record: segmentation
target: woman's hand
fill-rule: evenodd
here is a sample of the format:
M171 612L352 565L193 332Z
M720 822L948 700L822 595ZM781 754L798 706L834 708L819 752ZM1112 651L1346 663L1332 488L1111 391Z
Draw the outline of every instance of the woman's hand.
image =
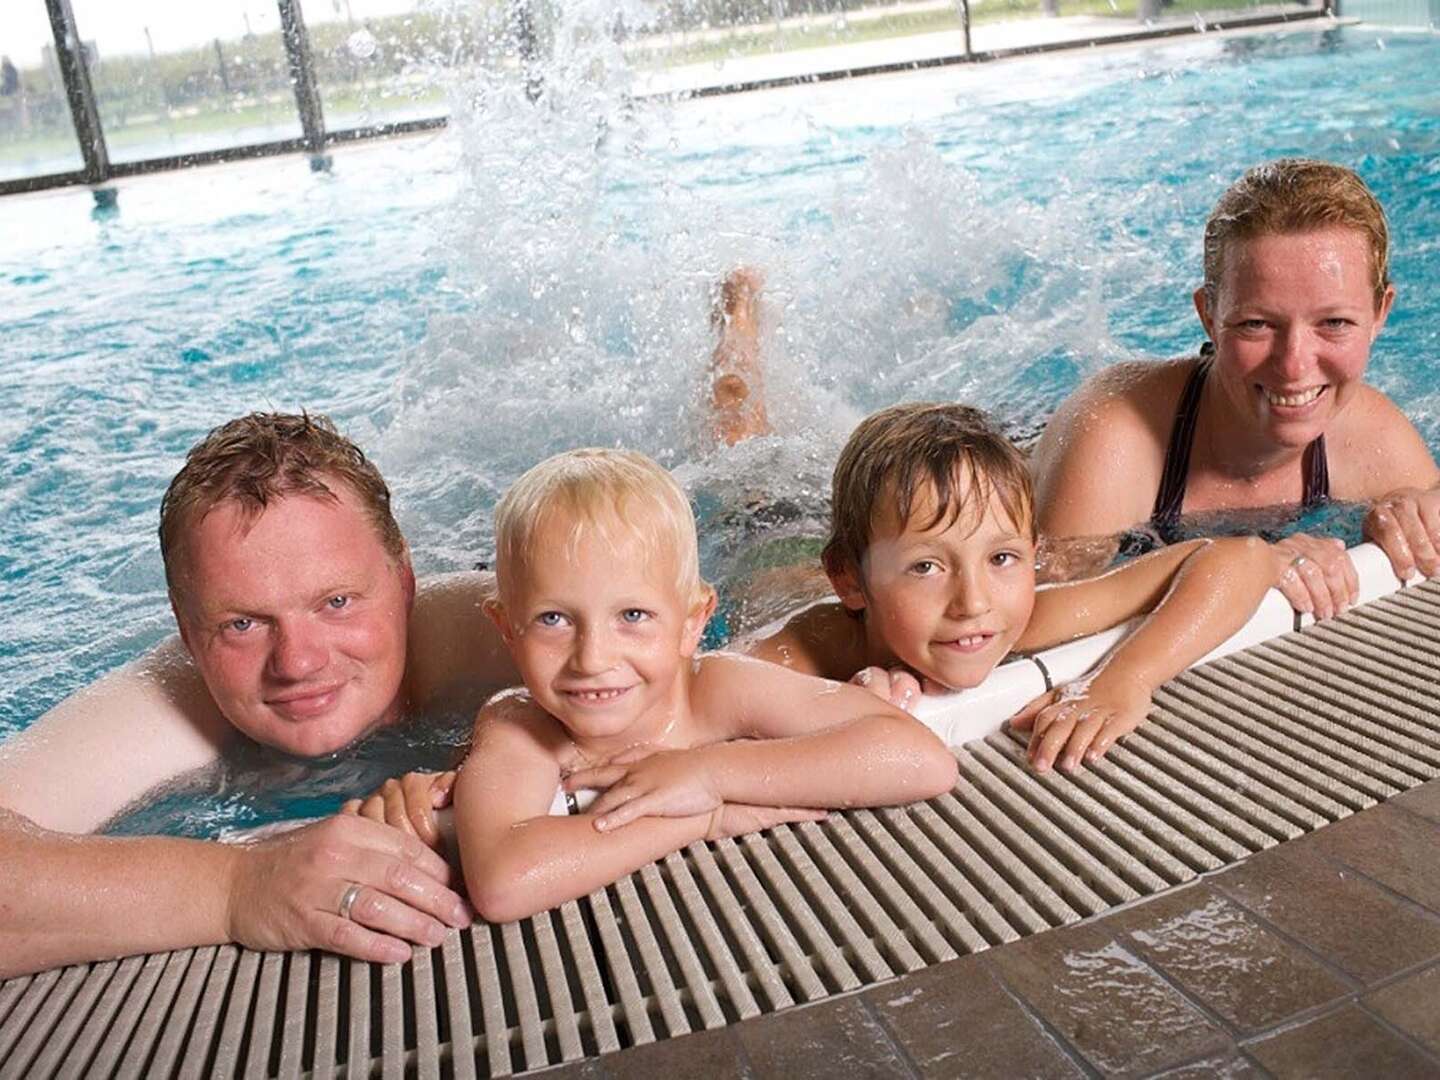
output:
M1303 533L1297 533L1271 545L1276 557L1276 584L1295 610L1312 614L1318 620L1330 618L1353 605L1358 600L1359 586L1358 575L1343 542L1339 539L1313 537Z
M1396 576L1402 581L1408 580L1417 569L1428 578L1440 577L1440 489L1401 488L1373 503L1364 523L1364 536L1379 545L1389 558Z
M1057 687L1035 698L1008 721L1012 729L1031 733L1026 755L1037 772L1046 772L1054 765L1068 773L1080 767L1082 762L1092 764L1099 760L1118 739L1130 733L1145 719L1151 704L1151 691L1137 682L1112 676L1108 680L1102 672L1089 679L1083 679Z
M589 810L599 831L611 831L644 816L683 817L712 813L725 803L699 749L657 751L635 761L614 761L605 765L578 770L565 779L566 790L604 789Z
M419 839L432 849L441 850L442 838L435 817L435 810L449 806L457 774L455 769L440 773L412 772L398 779L389 779L373 794L364 799L352 799L343 804L340 813L365 817L390 825Z

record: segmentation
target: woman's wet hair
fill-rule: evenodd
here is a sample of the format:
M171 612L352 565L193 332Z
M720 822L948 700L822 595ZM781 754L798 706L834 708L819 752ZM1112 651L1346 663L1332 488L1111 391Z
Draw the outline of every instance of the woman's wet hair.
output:
M1223 272L1225 252L1237 241L1268 235L1291 235L1329 228L1355 229L1365 235L1369 247L1374 297L1378 306L1390 282L1388 269L1389 232L1383 207L1356 172L1344 166L1313 159L1283 158L1251 168L1222 195L1206 223L1204 238L1204 286L1212 301Z
M176 588L176 559L183 549L185 531L222 503L235 503L250 520L258 517L273 500L297 494L337 502L336 484L348 485L368 515L385 550L396 559L406 556L405 540L393 516L389 489L376 467L354 443L339 433L327 416L304 413L251 413L216 427L188 452L185 463L171 482L161 502L159 537L167 582L173 593Z
M1033 492L1031 475L1025 458L983 411L967 405L908 403L891 406L865 418L851 435L837 460L832 483L831 532L821 557L830 570L861 567L880 508L895 511L898 521L924 529L970 517L978 523L995 496L1016 527L1034 537ZM921 491L927 487L933 490L936 506L932 520L912 523L912 514Z
M628 539L647 547L647 558L673 557L679 590L681 597L699 598L707 588L700 579L696 524L689 501L671 474L652 459L637 452L615 449L591 448L568 451L548 458L524 473L508 490L495 509L496 569L501 595L514 584L514 576L533 553L535 536L557 520L570 528L570 544L595 534L618 551Z

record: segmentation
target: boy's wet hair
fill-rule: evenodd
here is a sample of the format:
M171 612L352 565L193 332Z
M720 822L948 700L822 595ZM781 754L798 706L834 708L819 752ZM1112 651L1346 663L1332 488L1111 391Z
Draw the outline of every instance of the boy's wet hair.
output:
M822 554L827 569L860 568L882 500L896 511L899 520L909 525L918 493L927 485L934 489L937 505L932 521L912 523L921 528L933 528L943 520L956 521L967 515L982 515L994 494L1016 527L1034 536L1033 487L1026 459L981 410L966 405L910 403L888 407L862 420L843 448L833 474L830 536Z
M1225 253L1235 242L1268 235L1291 235L1329 228L1355 229L1364 235L1369 246L1374 300L1377 307L1390 283L1388 268L1389 234L1384 210L1359 175L1345 166L1313 159L1283 158L1252 167L1223 194L1208 219L1204 235L1204 287L1212 302L1223 272Z
M250 521L258 517L273 500L296 494L337 502L336 483L347 485L360 501L386 551L396 560L406 557L406 543L392 513L390 490L376 467L352 441L340 434L328 416L304 413L250 413L214 428L188 452L185 463L169 484L160 506L159 539L167 583L173 594L177 590L176 565L187 531L223 502L235 503Z
M706 587L699 577L697 532L691 504L670 473L647 456L633 451L591 448L572 450L550 457L526 472L510 487L495 509L496 569L501 594L513 584L515 572L533 552L533 537L557 514L572 525L572 541L592 530L617 548L621 539L637 539L659 551L669 548L676 562L678 590L683 597L699 597Z

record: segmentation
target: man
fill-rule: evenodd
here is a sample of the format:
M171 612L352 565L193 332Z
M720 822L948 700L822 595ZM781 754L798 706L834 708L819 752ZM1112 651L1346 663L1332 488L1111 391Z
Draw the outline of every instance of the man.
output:
M474 708L492 691L516 680L508 655L481 606L489 579L474 573L447 575L417 588L405 543L391 513L388 488L373 465L323 417L254 413L219 427L193 448L162 501L159 539L179 636L65 701L0 747L0 963L0 978L72 962L230 941L261 949L322 948L381 963L409 959L409 943L438 945L446 926L468 926L471 911L451 888L451 867L413 836L360 817L334 818L254 844L230 845L167 837L116 838L87 835L159 785L213 765L247 739L295 756L327 755L410 715L443 708Z

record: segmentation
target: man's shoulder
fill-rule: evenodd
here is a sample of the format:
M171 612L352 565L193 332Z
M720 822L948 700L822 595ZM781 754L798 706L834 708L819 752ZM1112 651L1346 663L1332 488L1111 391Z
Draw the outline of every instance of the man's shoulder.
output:
M45 827L68 832L89 832L154 787L215 762L234 735L178 640L171 638L149 653L60 702L21 733L0 745L0 791L5 805Z
M472 712L495 691L518 683L518 674L498 630L486 612L486 604L496 596L493 572L464 571L427 577L418 583L407 648L407 682L412 706L423 711L460 709Z

